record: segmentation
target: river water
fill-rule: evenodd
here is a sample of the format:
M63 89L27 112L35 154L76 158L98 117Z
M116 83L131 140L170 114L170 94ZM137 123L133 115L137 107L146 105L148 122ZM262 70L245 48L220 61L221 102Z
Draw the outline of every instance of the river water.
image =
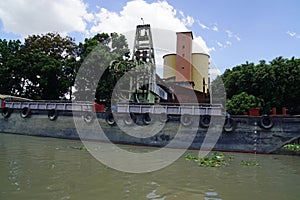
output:
M265 199L300 199L300 156L274 155L263 155L232 153L225 153L225 157L229 155L232 159L228 165L219 167L200 167L195 162L185 160L184 156L166 168L154 172L138 174L134 174L116 171L102 164L93 157L88 151L81 149L82 145L81 141L25 136L9 134L0 134L0 200L33 199L51 200L81 199L90 200L98 199L109 200L127 199L132 200L148 199L155 200L171 200L175 199L182 200L216 200L227 199L232 200ZM260 166L245 166L241 164L242 160L255 161ZM144 151L146 147L136 147L137 151ZM197 155L197 151L188 152ZM136 148L124 146L124 148Z

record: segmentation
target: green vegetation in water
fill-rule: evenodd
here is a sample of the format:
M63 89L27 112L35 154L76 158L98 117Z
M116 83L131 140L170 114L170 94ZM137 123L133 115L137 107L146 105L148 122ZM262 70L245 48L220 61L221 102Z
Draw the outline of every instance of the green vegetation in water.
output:
M259 161L251 160L250 161L242 160L241 162L242 167L243 166L258 166L261 165L257 162Z
M221 153L215 152L214 152L211 157L205 157L203 158L189 154L188 153L185 157L186 160L193 161L197 162L199 166L204 167L218 167L226 165L228 165L228 162L232 160L233 160L233 156L229 156L229 157L225 159L225 155Z
M293 151L300 152L300 145L298 144L288 144L284 146L283 145L283 149Z

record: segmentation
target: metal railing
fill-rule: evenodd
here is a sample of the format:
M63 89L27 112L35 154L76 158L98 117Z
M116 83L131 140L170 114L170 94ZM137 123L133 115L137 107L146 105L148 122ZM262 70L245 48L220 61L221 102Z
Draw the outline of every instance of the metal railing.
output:
M211 105L213 104L185 104L181 105L165 104L138 104L118 103L115 111L119 113L130 113L143 114L147 113L156 114L162 114L162 113L170 115L182 115L186 114L191 115L213 115L215 116L222 115L222 105L217 104ZM27 108L31 110L50 110L54 109L60 111L94 111L94 103L88 102L69 102L35 101L5 101L5 107L13 109L20 109Z
M120 113L132 113L145 114L143 113L159 114L164 113L170 115L182 115L186 114L193 115L222 115L222 105L217 104L217 105L206 104L192 105L194 104L179 105L175 105L153 104L131 104L121 103L117 105L117 112Z
M87 102L74 102L76 103L70 102L61 102L41 101L8 101L6 102L5 103L5 107L13 109L19 109L28 108L32 110L51 110L53 109L63 111L92 111L93 109L93 103Z

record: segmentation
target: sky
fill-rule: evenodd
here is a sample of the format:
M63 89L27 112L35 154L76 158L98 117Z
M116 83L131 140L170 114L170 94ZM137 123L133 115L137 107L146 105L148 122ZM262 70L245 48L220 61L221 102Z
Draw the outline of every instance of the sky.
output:
M121 0L117 1L109 0L13 0L6 1L0 0L0 39L14 40L18 39L23 40L29 35L36 34L44 34L48 32L54 32L70 36L77 42L81 42L86 38L102 32L133 33L137 24L150 24L153 29L155 47L162 48L168 48L162 45L166 40L156 36L161 30L165 30L166 35L171 35L176 32L185 31L193 31L194 41L202 50L210 55L211 63L223 73L227 69L249 62L257 63L261 60L270 61L279 56L290 59L291 57L300 58L300 0L194 0L168 0L164 1L150 0ZM156 56L156 60L161 60L160 55ZM173 47L169 47L168 51L172 51Z

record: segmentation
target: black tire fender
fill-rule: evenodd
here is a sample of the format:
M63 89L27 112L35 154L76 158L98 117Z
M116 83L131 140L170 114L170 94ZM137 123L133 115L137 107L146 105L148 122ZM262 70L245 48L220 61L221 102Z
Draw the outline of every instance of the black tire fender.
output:
M211 118L211 116L207 115L203 115L201 116L200 117L200 126L203 128L208 128L210 124Z
M126 114L124 117L124 123L129 126L134 124L134 122L135 124L137 120L137 116L133 113L128 113L130 114Z
M106 117L105 118L107 123L111 126L115 125L115 123L116 123L113 115L112 112L108 112L107 114L106 112Z
M259 124L262 128L266 129L270 129L274 126L274 122L272 120L269 116L262 116L262 117L259 122Z
M29 107L23 107L20 113L20 115L22 118L26 118L30 117L31 111Z
M163 123L166 123L169 119L169 117L167 113L165 112L163 112L159 114L159 121Z
M181 124L186 127L192 125L192 124L194 120L193 121L193 116L192 116L188 114L183 114L180 119Z
M9 118L13 110L10 108L4 107L2 110L2 116L5 118Z
M92 123L94 119L93 113L91 112L86 112L84 116L84 121L89 124L90 123Z
M58 113L56 109L52 109L48 111L48 117L51 121L55 121L57 118L58 117Z
M152 121L152 117L151 119L150 113L144 113L142 117L142 119L144 123L144 124L149 125Z
M223 128L224 131L229 133L230 132L234 131L235 129L236 123L234 119L230 118L226 118L225 121Z

